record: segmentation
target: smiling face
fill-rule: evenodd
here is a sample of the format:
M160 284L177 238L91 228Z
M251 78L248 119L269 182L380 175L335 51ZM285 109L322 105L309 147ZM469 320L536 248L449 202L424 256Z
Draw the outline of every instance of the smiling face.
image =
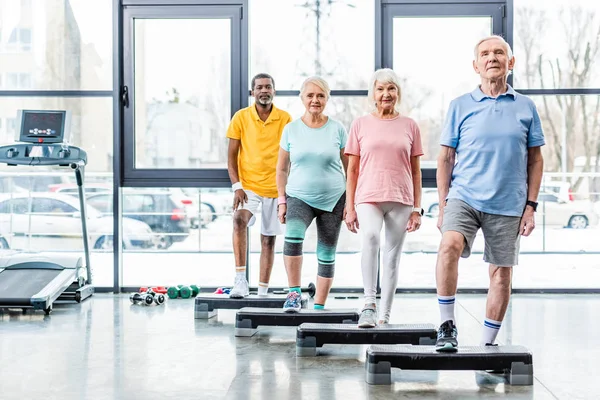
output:
M323 113L324 110L327 103L327 93L320 87L313 83L309 82L304 88L302 95L302 101L308 113L316 115Z
M473 66L475 70L483 79L492 80L496 80L508 76L510 70L512 70L514 66L514 57L510 56L504 43L497 39L490 39L481 43L478 47L476 60L473 61Z
M397 86L393 83L389 82L385 82L375 81L374 88L374 97L378 111L393 111L398 100L399 94Z
M260 78L255 80L255 85L252 91L252 95L254 96L256 103L257 103L264 107L268 106L272 103L275 91L274 86L270 78Z

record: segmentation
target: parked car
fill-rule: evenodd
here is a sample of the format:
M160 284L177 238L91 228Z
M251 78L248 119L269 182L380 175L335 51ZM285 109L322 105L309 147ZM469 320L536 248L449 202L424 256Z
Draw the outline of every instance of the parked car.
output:
M0 194L0 248L70 250L81 248L82 244L81 208L78 199L72 196L49 193L29 193ZM90 237L90 247L94 249L112 249L113 233L113 218L104 216L92 206L86 205L88 233ZM145 223L128 218L123 218L123 245L125 249L154 247L153 234L151 228Z
M542 215L536 218L539 224L544 223L548 225L557 225L563 227L575 229L584 229L591 225L596 225L598 222L598 217L593 208L593 204L588 201L565 201L558 193L540 192L538 199L539 205L538 210Z
M189 235L190 223L183 205L168 191L157 189L137 189L125 190L122 200L123 206L123 216L145 222L150 226L156 237L157 246L164 249L169 248L173 243L184 241ZM88 203L105 215L113 216L113 199L112 192L91 194L86 196Z

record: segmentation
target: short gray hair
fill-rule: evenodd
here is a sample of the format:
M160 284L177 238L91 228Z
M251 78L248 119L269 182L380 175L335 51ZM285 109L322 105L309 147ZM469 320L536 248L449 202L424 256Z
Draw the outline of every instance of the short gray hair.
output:
M322 78L318 76L312 76L305 79L305 80L302 84L300 91L300 97L302 97L306 89L306 86L311 83L315 85L325 92L328 100L330 97L330 88L327 82Z
M474 49L474 54L475 60L477 60L479 55L479 46L483 43L490 40L499 40L504 46L507 53L508 58L510 59L513 57L513 53L511 48L509 44L502 36L496 35L492 35L481 39L477 43Z
M400 80L398 76L392 69L387 68L383 68L375 71L372 75L369 84L367 100L368 100L368 107L370 112L376 110L376 105L374 92L375 84L378 82L385 84L391 84L395 85L398 91L398 99L395 105L396 111L399 111L401 100L401 89Z

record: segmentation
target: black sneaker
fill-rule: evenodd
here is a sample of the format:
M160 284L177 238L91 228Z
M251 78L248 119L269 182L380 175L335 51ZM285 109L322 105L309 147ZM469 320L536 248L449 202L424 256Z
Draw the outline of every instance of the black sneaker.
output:
M457 339L457 329L452 320L448 320L441 324L439 328L438 333L436 344L436 351L441 352L456 352L458 344Z

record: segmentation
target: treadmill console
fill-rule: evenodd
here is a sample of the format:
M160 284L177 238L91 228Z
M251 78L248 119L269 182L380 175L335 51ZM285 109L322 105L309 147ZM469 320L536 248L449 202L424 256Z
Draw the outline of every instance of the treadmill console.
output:
M0 162L10 165L49 165L70 166L74 169L86 164L87 160L86 152L79 148L68 144L70 133L70 111L42 110L19 110L17 116L17 131L16 144L0 146Z

